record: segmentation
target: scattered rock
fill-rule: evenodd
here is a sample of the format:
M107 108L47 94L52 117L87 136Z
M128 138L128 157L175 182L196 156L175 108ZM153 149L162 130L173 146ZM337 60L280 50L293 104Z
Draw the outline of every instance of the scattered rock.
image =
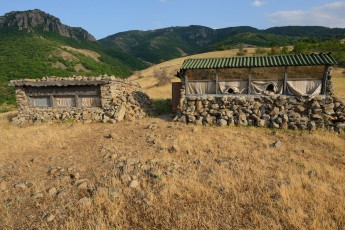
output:
M25 182L21 182L21 183L16 184L14 187L18 189L23 189L23 190L27 188L27 186Z
M137 180L132 180L129 186L129 187L133 188L137 188L139 185L139 181Z
M51 168L50 170L49 168L48 174L50 175L54 175L58 170L55 168Z
M44 197L44 194L42 193L35 193L37 194L33 194L31 197L31 199L36 199Z
M76 168L74 167L69 167L66 169L70 172L74 170Z
M150 201L146 198L143 199L143 201L147 204L145 205L152 206L152 202Z
M91 206L92 204L92 200L90 198L86 197L82 198L78 201L78 203L79 205L84 206Z
M1 181L0 184L0 191L6 191L7 189L7 183L5 181Z
M48 191L48 195L52 197L55 196L56 196L57 192L57 189L54 187L50 188Z
M79 180L80 178L80 173L72 173L74 174L70 174L70 176L72 179Z
M48 214L46 217L46 220L48 223L53 221L55 218L56 217L52 214Z
M179 151L180 149L181 148L177 145L175 144L168 149L169 153L175 153Z
M271 148L280 148L282 144L279 140L277 141L275 141L275 142L271 144Z
M114 135L111 133L109 134L103 137L105 137L105 138L113 140L114 139Z
M57 198L60 199L64 197L65 196L65 192L62 191L57 194Z
M76 187L79 189L87 189L88 185L88 183L86 182L84 182L80 184Z
M148 171L148 175L156 179L160 179L161 178L163 174L160 170L155 168L152 168Z
M88 179L81 179L76 181L74 182L76 183L74 183L77 187L81 184L88 181L86 180Z

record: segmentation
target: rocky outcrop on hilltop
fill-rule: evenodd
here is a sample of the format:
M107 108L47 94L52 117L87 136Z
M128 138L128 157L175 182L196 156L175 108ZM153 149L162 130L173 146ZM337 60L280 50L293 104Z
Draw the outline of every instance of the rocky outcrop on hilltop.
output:
M78 28L70 27L61 23L60 19L55 17L40 10L32 10L28 11L16 11L8 13L1 17L0 18L0 28L12 27L16 27L20 30L26 30L29 32L33 32L36 30L42 30L46 32L54 32L59 34L62 36L79 40L83 40L96 41L96 40L92 35L82 28Z

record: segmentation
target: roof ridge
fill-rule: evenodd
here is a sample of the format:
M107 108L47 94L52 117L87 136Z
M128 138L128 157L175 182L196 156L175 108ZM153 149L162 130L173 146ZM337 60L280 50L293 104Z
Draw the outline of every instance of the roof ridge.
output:
M325 53L321 52L319 53L301 54L302 53L296 54L282 54L266 55L262 55L244 56L238 56L220 57L214 57L192 58L187 58L183 61L190 60L201 60L218 59L236 58L251 58L268 57L274 57L291 56L295 56L302 55L306 56L313 55L332 55L332 52Z
M328 53L321 53L317 54L313 53L309 54L282 54L270 55L248 56L217 57L207 58L189 58L185 59L182 65L181 69L201 69L222 68L240 68L257 67L257 60L261 61L259 67L287 66L302 66L325 65L334 65L338 63L334 58L330 52ZM222 67L221 63L225 60L227 64Z

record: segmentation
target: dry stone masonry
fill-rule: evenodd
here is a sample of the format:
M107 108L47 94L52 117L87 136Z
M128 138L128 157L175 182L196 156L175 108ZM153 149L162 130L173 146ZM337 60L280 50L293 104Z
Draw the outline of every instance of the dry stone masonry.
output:
M196 95L190 95L186 96L185 90L186 86L185 81L182 79L181 97L177 115L174 119L179 122L206 125L210 125L229 126L233 125L240 126L252 126L276 128L299 130L314 130L318 128L324 128L340 132L344 132L345 124L345 103L334 95L331 72L329 68L328 75L328 80L326 86L326 95L320 95L313 97L303 97L280 95L269 96L255 95L206 95L202 96Z
M70 78L52 77L46 77L42 79L28 79L11 81L11 85L16 86L16 99L18 106L18 116L12 120L15 124L38 123L50 121L72 121L88 123L95 122L113 123L124 120L132 120L142 118L154 112L153 105L149 97L143 92L138 84L111 76L87 77L75 76ZM57 106L41 107L33 106L30 101L29 88L35 88L35 90L44 92L45 88L53 88L53 91L58 93L69 87L74 87L73 90L76 89L76 95L82 86L92 86L96 87L99 93L98 97L100 102L99 106L88 107L78 106L78 104L74 106L64 106L66 107Z

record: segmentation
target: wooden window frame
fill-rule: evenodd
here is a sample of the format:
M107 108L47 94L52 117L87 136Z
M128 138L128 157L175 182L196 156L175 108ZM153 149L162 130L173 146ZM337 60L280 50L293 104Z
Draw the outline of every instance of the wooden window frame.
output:
M36 108L52 108L53 106L50 96L48 95L44 96L46 95L41 95L37 96L30 96L28 97L29 101L28 99L29 103L29 107ZM50 106L38 106L34 105L34 99L37 98L49 98L49 100L48 100L50 104Z
M101 94L99 85L94 87L90 87L90 91L82 92L84 91L78 91L77 93L73 93L73 90L67 88L67 92L61 91L60 93L58 89L54 89L59 87L51 87L51 88L53 92L40 92L40 89L35 88L32 93L30 90L26 94L27 97L29 102L29 107L32 108L100 108L102 107L101 100ZM84 96L87 97L87 96L92 97L98 97L100 101L100 105L96 107L90 107L82 106L82 104L80 98ZM75 102L75 106L61 107L63 106L57 106L56 99L56 97L74 97ZM32 98L36 98L34 97L49 97L50 102L50 106L36 106L31 102Z

